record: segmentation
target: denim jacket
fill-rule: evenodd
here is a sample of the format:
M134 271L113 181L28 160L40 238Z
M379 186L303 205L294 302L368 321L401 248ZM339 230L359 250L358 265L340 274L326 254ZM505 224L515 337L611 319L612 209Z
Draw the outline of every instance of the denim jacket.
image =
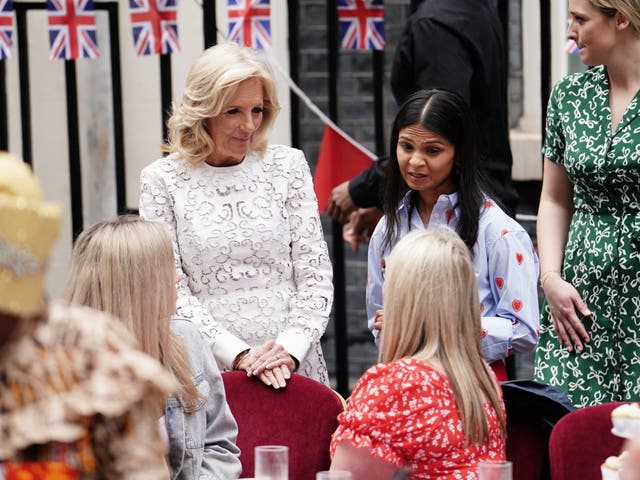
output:
M197 329L190 321L183 319L172 319L171 329L180 337L189 356L193 375L198 389L204 397L193 412L185 413L176 397L172 396L167 400L165 419L169 440L169 460L173 473L171 479L176 480L233 480L238 478L241 472L240 451L235 443L237 435L237 425L227 403L224 387L219 369L213 359L213 355L206 347Z

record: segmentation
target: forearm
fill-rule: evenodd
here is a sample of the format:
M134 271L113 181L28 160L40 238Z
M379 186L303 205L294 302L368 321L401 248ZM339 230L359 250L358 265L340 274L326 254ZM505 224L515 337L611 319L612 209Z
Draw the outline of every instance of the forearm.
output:
M573 212L562 206L554 203L552 201L541 198L538 214L537 229L538 250L540 259L540 269L542 273L550 271L561 272L564 248L566 244L568 234L569 226Z
M563 258L563 254L574 209L572 194L573 190L572 185L567 178L563 167L545 158L545 174L538 211L537 226L537 240L541 274L552 271L561 272Z

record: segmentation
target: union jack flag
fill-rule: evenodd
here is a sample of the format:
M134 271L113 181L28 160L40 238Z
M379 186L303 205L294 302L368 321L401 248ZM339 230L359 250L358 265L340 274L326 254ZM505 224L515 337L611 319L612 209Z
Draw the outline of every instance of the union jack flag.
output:
M12 56L12 45L13 23L13 4L12 0L0 0L0 60L10 59Z
M568 38L565 43L565 52L569 54L574 54L579 53L579 48L574 40ZM569 26L572 18L571 14L569 14L567 20L567 29Z
M570 54L575 54L579 52L579 48L575 41L570 39L567 39L565 46L565 51Z
M80 58L94 58L99 56L97 41L94 4L92 0L47 0L50 49L49 60L60 59L70 60Z
M177 6L178 0L129 0L135 50L138 56L154 54L167 54L180 50L177 21Z
M270 10L270 0L228 0L228 16L229 20L228 29L228 40L232 41L255 48L265 49L271 47Z
M383 0L338 0L337 4L342 46L344 49L375 50L383 50L385 46L384 21L384 9Z

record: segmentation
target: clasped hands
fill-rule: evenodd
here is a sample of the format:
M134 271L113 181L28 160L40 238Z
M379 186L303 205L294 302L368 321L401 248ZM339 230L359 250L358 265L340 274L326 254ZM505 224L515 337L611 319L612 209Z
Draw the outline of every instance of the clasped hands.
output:
M580 354L584 349L584 343L590 342L590 337L583 323L583 319L590 316L591 312L573 285L565 281L559 274L554 272L554 275L548 277L545 281L543 287L551 315L551 318L560 343L565 345L570 352L574 349Z
M253 347L239 354L234 362L233 367L236 370L242 370L246 371L248 376L257 376L266 386L271 386L276 389L286 387L286 381L291 378L291 373L295 371L297 367L296 360L286 351L282 345L276 344L274 340L270 340L261 345Z

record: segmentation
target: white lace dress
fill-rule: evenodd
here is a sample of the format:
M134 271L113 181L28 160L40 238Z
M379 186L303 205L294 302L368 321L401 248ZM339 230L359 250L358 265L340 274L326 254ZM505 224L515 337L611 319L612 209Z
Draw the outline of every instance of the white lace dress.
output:
M169 228L173 237L178 278L178 315L195 321L211 345L216 359L222 369L229 369L236 355L245 349L273 339L300 361L299 373L327 384L328 378L320 342L328 321L333 299L332 269L320 221L309 168L303 153L299 150L279 145L271 145L264 154L250 152L240 164L226 167L213 167L205 163L195 166L172 155L156 161L144 169L141 175L140 215L146 219L163 221Z

